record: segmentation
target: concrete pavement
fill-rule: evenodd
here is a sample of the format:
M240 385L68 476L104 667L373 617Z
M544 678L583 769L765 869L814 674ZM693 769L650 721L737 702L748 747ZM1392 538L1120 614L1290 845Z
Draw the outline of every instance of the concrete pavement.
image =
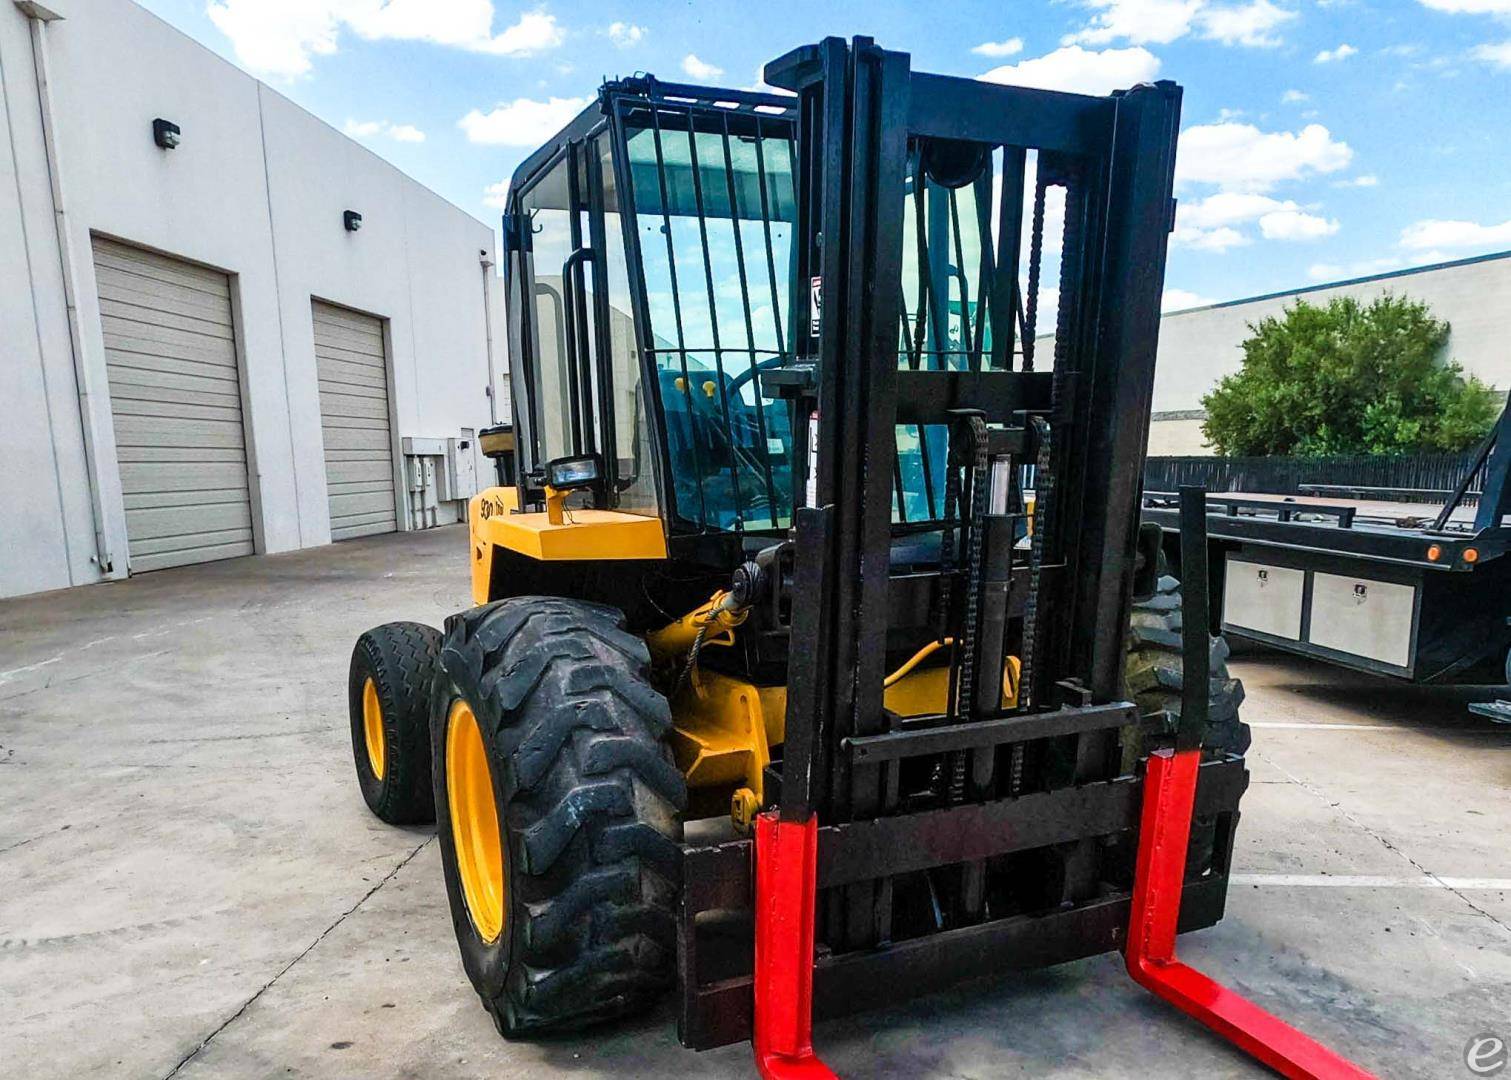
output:
M438 621L467 602L465 533L453 528L149 574L125 582L0 602L0 1074L34 1077L266 1077L753 1076L747 1047L695 1054L677 1047L670 1005L629 1024L538 1042L507 1043L497 1036L462 975L447 919L437 851L428 829L390 829L368 815L353 780L345 701L345 665L356 633L388 618ZM1215 928L1182 938L1182 955L1383 1076L1468 1077L1462 1049L1477 1032L1511 1032L1511 731L1465 715L1459 693L1415 689L1272 654L1238 656L1255 736L1228 917ZM844 1077L1240 1077L1266 1074L1133 986L1110 956L986 983L818 1027L817 1042Z

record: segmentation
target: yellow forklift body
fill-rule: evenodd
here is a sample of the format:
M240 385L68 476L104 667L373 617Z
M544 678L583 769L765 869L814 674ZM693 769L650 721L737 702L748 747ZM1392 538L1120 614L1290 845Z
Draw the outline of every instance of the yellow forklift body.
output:
M476 605L488 602L494 550L503 548L539 561L591 560L595 561L665 559L667 551L663 524L659 517L648 517L615 511L582 508L566 510L561 524L552 523L547 512L519 512L516 487L491 487L473 497L469 505L472 597Z

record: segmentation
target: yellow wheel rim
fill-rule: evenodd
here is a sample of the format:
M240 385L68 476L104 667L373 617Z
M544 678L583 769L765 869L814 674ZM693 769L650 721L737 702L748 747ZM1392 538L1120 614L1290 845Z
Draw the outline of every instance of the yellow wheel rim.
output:
M370 676L364 683L362 699L364 730L364 738L370 766L375 777L380 780L384 779L386 763L386 745L381 706L374 681Z
M464 700L452 704L448 719L445 752L445 762L450 821L457 867L468 913L479 936L490 944L500 936L505 922L505 875L496 802L483 739L474 713Z

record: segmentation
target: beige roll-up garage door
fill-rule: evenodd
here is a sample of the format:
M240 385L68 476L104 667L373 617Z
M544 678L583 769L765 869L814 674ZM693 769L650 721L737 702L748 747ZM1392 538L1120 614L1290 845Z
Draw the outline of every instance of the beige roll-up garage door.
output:
M117 454L124 499L131 571L136 572L253 553L253 537L241 395L229 280L225 274L103 238L95 238L93 246Z
M397 530L392 447L389 418L387 366L382 319L314 300L312 307L332 539L340 540Z

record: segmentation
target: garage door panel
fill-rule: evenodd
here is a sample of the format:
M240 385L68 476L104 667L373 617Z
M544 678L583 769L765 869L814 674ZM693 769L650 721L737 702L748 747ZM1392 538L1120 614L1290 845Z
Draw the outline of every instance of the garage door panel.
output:
M119 272L185 285L229 297L229 281L225 274L209 268L103 237L95 237L93 243L96 268L106 267Z
M379 340L370 343L370 347L362 347L330 341L322 341L321 359L349 364L371 371L382 373L386 367L385 354L379 351L383 343Z
M372 316L315 301L319 306L312 309L312 320L315 325L325 330L342 334L351 340L360 341L382 340L382 322Z
M122 463L120 467L123 488L132 493L125 496L128 508L132 506L131 500L138 495L172 492L187 493L203 492L240 491L245 499L247 488L246 468L238 461L210 462L195 460L175 462L158 461Z
M388 374L382 319L312 300L312 316L332 538L338 540L392 531L397 528L396 496L393 477L392 439L389 424Z
M384 516L376 516L348 519L343 519L342 523L332 527L332 540L339 541L389 533L396 531L398 525L392 513Z
M320 394L341 394L357 397L375 399L386 403L387 397L386 387L380 384L362 384L332 380L322 376L318 381L318 386Z
M128 399L194 401L209 405L228 402L240 404L240 387L233 378L208 378L140 368L112 366L108 371L112 397Z
M325 441L327 448L363 450L373 451L375 456L379 454L386 455L391 452L391 442L386 430L377 430L362 428L348 428L329 426L325 427Z
M181 392L165 392L156 399L144 396L141 388L127 386L125 393L118 397L112 392L116 415L146 418L161 418L168 421L200 422L241 426L241 413L238 401L222 396L198 395L209 399L205 401L195 401Z
M388 424L388 407L386 399L357 396L340 393L322 394L323 413L333 418L342 418L364 422L364 426L372 426L381 425L386 431Z
M199 337L228 341L235 340L230 323L219 324L209 319L183 315L167 310L156 310L132 304L126 304L102 297L100 301L101 315L110 317L126 325L126 329L136 326L172 329Z
M172 359L208 367L222 367L234 370L239 366L234 341L185 333L176 329L112 320L104 324L104 341L108 361L140 366L155 359Z
M172 537L195 537L201 534L247 530L250 536L251 520L249 508L244 498L229 502L142 508L127 511L128 534L137 540L151 540Z
M137 573L163 569L215 560L246 556L254 553L253 542L249 539L219 545L203 546L156 555L133 556L133 568Z
M347 326L317 320L314 324L314 330L323 348L344 358L366 359L375 362L381 362L385 355L384 342L381 332L366 333L355 331Z
M140 417L118 414L115 420L117 446L240 449L244 447L244 437L240 423L220 420L195 420L159 417Z
M150 446L122 446L118 445L117 460L123 467L128 464L157 464L162 463L185 464L234 464L239 466L245 476L245 454L242 448Z
M392 504L391 489L374 492L337 493L332 495L330 499L333 516L340 518L376 514L392 514Z
M101 283L99 293L102 300L151 312L162 310L178 315L219 325L221 313L226 305L225 297L178 285L123 275L119 278L113 277Z
M125 498L127 512L206 506L229 505L246 507L247 491L243 486L218 489L195 488L187 490L169 490L138 493Z
M94 251L110 397L127 530L130 570L136 572L252 553L253 536L243 417L229 282L227 275L96 237Z
M365 455L359 460L342 460L326 457L326 468L329 485L363 482L379 482L391 484L393 477L392 470L388 462L376 460L370 455Z
M338 382L350 382L367 387L388 387L388 376L382 364L368 364L356 359L347 359L342 356L334 356L322 349L320 353L319 366L316 373L323 379L333 379Z

